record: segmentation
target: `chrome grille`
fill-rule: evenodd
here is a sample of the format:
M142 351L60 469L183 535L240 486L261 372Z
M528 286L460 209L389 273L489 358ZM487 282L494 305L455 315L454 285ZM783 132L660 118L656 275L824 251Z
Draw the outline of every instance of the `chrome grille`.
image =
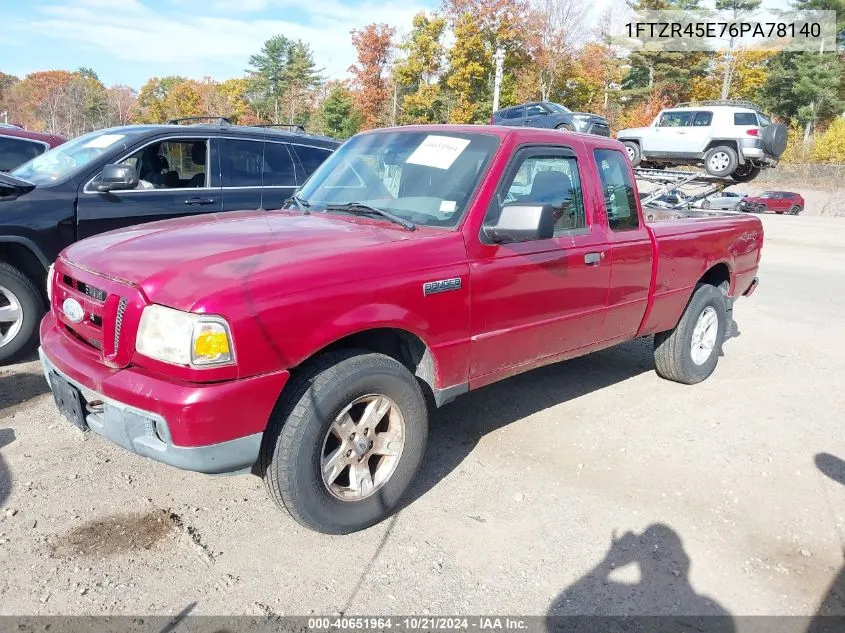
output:
M118 350L123 318L127 304L126 298L121 297L118 305L115 324L114 335L114 350Z

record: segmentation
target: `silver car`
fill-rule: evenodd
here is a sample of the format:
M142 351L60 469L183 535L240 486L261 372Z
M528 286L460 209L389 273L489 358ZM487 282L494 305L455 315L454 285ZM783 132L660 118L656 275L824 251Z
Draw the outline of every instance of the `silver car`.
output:
M696 202L694 206L704 209L733 210L747 194L728 191L723 191L712 195L700 201Z

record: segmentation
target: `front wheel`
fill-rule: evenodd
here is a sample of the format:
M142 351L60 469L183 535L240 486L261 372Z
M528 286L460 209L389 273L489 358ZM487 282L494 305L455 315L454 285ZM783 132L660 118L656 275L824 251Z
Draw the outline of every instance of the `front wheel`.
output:
M704 163L705 169L709 175L717 177L726 177L732 174L738 166L738 157L736 151L732 148L728 146L718 146L709 150L704 157Z
M710 201L706 200L702 202L701 207L703 209L707 210L711 209L712 204L711 203Z
M402 364L387 356L359 350L334 353L323 356L310 366L303 367L284 391L266 432L261 455L261 468L272 499L303 526L326 534L345 534L363 529L381 521L394 512L420 466L427 439L427 411L425 399L416 379Z
M623 141L624 146L628 157L633 167L639 166L642 160L641 151L639 144L631 141Z
M38 337L38 324L44 312L44 304L40 294L31 281L13 266L0 262L0 363L12 362L35 349Z
M716 367L727 327L727 318L726 297L722 290L711 285L702 284L697 287L679 322L674 329L656 334L654 338L654 356L657 374L664 378L684 384L693 384L703 381L712 374Z

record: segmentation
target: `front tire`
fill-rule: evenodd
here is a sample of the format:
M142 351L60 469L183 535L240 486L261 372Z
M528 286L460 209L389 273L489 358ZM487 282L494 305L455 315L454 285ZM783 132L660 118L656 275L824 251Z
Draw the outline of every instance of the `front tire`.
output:
M726 298L723 291L709 284L702 284L697 287L680 320L674 329L656 334L654 338L654 356L657 373L663 378L684 384L696 384L708 378L715 370L722 347L727 326Z
M44 312L44 303L39 292L31 281L13 266L0 262L0 364L9 363L34 350L38 339L38 324Z
M732 148L728 146L716 146L707 151L704 157L704 163L705 169L709 175L717 177L726 177L732 174L738 166L738 157L736 151Z
M639 166L642 160L641 150L639 144L632 141L623 141L626 152L633 167Z
M329 534L345 534L361 530L382 521L394 512L420 466L426 445L428 417L425 399L416 379L403 365L386 355L351 350L324 355L310 366L303 367L286 388L266 430L260 461L267 488L276 503L302 525L316 531Z

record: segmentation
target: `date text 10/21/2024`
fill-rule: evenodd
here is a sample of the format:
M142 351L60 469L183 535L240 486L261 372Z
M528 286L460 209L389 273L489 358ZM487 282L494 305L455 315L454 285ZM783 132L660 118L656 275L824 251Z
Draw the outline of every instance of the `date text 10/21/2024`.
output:
M472 629L483 631L508 630L524 630L528 628L528 624L524 618L495 616L463 617L423 616L415 617L411 616L399 617L334 617L308 618L307 628L316 631L349 630L419 630L423 631L438 630L447 630L464 631Z

